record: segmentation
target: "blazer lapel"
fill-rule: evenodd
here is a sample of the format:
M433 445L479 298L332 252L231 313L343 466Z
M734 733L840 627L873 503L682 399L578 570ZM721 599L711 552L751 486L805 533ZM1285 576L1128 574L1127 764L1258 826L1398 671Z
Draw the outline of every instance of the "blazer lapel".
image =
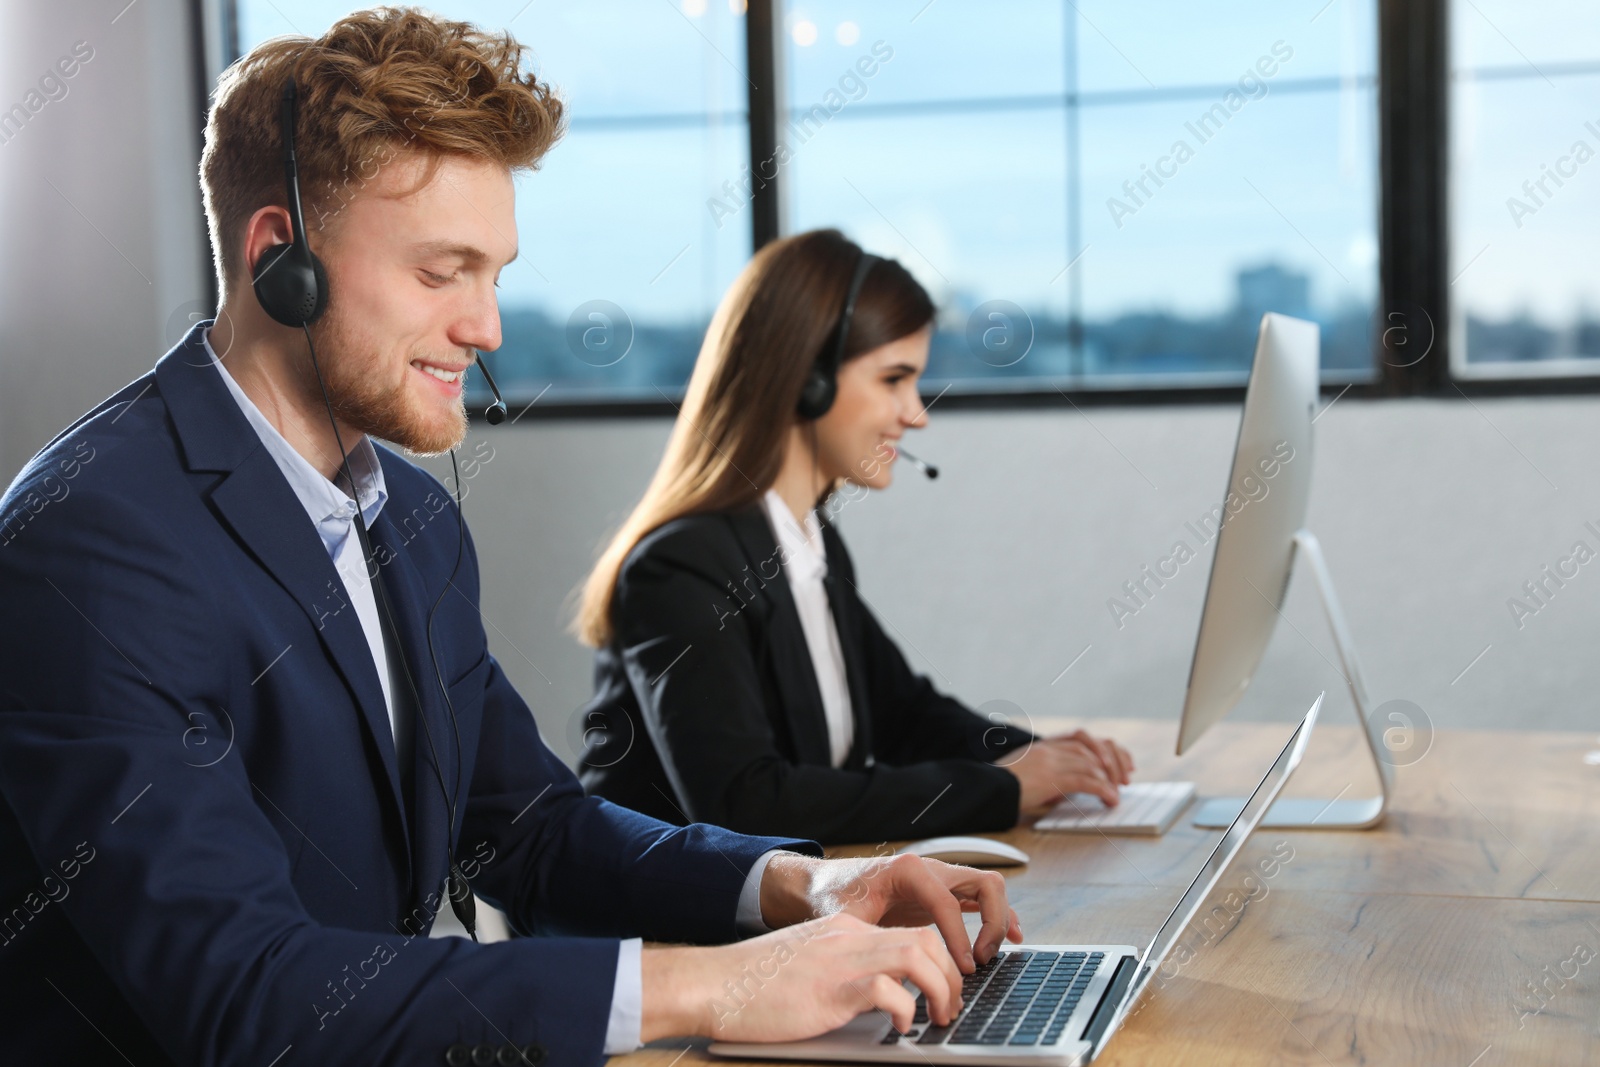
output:
M748 507L728 514L748 564L741 578L746 590L759 588L771 606L766 621L765 651L771 663L797 763L828 765L832 762L826 720L815 672L786 573L782 570L780 553L759 499Z
M228 472L210 493L210 500L235 535L296 602L317 629L321 643L345 681L360 711L368 738L380 759L400 825L406 824L392 731L370 646L336 568L299 501L210 362L201 339L206 323L201 323L157 364L156 375L191 469Z

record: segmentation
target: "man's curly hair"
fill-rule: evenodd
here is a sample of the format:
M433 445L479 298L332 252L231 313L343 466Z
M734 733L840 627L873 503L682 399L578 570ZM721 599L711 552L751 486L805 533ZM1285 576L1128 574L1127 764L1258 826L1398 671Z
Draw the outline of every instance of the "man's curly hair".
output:
M280 120L282 90L292 76L297 84L296 150L305 220L310 234L332 225L341 209L388 162L409 151L428 161L417 187L428 183L442 157L454 155L496 162L514 171L534 168L563 132L563 104L550 85L523 68L525 48L509 35L486 34L469 23L441 19L415 8L382 8L346 15L318 39L290 35L265 41L228 68L219 79L208 118L199 175L219 285L225 293L230 273L244 277L244 225L261 206L286 205Z

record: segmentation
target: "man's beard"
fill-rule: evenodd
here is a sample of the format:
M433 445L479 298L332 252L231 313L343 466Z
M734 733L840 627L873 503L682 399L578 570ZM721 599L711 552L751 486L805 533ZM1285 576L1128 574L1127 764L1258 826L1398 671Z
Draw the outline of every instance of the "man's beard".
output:
M407 362L396 379L394 367L385 365L385 357L367 335L348 326L332 306L315 329L319 363L329 399L338 420L365 434L397 445L422 456L439 455L459 445L467 432L467 421L463 402L459 398L448 415L432 409L408 390L411 368ZM309 361L306 367L310 387L318 389ZM428 353L419 353L413 358L428 359ZM315 397L321 402L320 388Z

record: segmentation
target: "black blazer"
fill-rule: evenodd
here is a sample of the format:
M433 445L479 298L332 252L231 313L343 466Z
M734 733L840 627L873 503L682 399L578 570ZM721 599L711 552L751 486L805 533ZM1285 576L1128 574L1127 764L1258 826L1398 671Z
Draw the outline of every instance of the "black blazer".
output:
M913 672L857 592L851 560L835 528L822 521L828 573L824 581L843 651L854 718L854 744L843 767L832 768L825 715L812 661L775 538L759 501L738 510L679 518L646 535L623 562L613 602L614 639L595 656L596 695L580 712L586 743L578 770L587 791L671 822L708 821L741 831L790 834L836 844L1010 829L1018 819L1019 785L1013 774L987 762L1033 739L1025 730L987 721Z

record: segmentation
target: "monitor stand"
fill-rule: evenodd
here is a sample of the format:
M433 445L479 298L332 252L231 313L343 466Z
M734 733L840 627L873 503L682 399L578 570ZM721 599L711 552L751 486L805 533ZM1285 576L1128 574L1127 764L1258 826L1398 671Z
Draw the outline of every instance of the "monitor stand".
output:
M1301 529L1293 536L1292 551L1302 555L1309 564L1324 607L1341 666L1369 754L1378 777L1380 792L1376 797L1345 798L1342 793L1334 798L1279 797L1258 825L1265 827L1340 830L1373 828L1382 821L1393 789L1395 770L1376 724L1370 721L1371 710L1350 634L1317 539L1309 530ZM1218 797L1200 804L1193 819L1194 826L1221 829L1228 827L1239 813L1247 797Z

